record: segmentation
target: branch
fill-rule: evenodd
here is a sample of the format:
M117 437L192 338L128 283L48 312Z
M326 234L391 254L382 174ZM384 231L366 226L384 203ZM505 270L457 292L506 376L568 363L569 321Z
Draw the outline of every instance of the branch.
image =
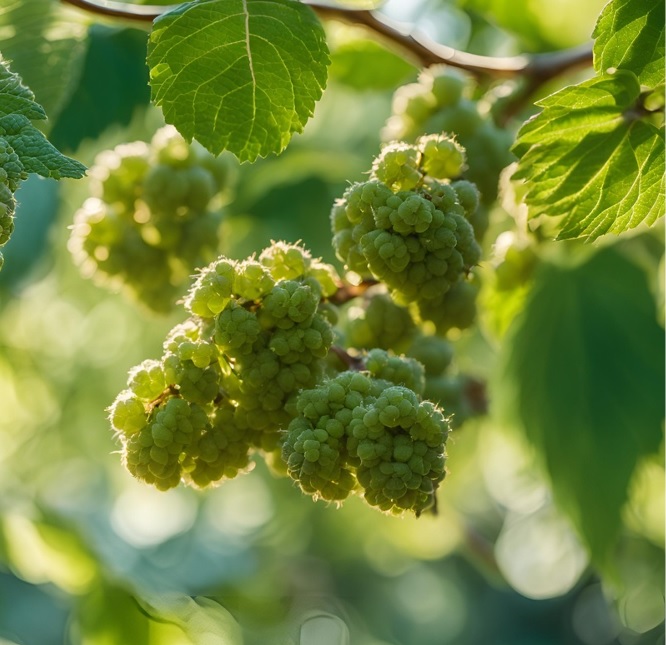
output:
M549 53L503 57L481 56L460 51L438 43L417 32L408 32L379 14L368 10L357 10L321 4L315 0L306 0L307 4L323 19L332 19L363 26L399 48L423 67L439 64L445 64L465 70L478 77L489 76L497 78L527 77L530 93L542 84L567 70L590 65L592 61L592 47L588 44L580 47ZM165 6L128 4L109 0L62 0L62 2L99 15L141 21L152 21L161 15L178 7L178 4Z
M181 4L165 5L143 5L120 2L116 2L112 0L62 0L63 4L68 4L94 14L116 18L148 22L152 21L164 13L175 9Z
M346 303L353 299L362 295L371 287L380 283L376 280L372 279L366 279L356 286L343 281L339 285L338 290L331 296L327 300L333 304L337 305L341 305Z
M398 25L375 12L367 10L351 10L343 8L321 5L316 2L307 2L320 17L342 21L363 26L400 48L424 67L439 64L446 64L466 70L477 76L489 74L498 77L510 77L520 73L527 67L530 61L527 56L499 57L481 56L460 51L438 43L415 31L409 32L402 29Z
M338 357L341 362L345 365L348 370L357 371L363 370L365 366L362 358L350 355L344 348L336 345L331 345L330 352Z

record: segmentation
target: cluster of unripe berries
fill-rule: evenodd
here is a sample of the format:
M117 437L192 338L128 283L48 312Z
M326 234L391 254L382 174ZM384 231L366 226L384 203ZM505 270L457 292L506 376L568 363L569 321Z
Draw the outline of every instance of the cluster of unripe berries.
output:
M298 416L289 423L282 451L290 476L298 481L303 491L317 497L333 501L343 500L353 491L359 491L368 503L384 511L400 513L408 509L418 514L434 505L435 491L445 475L445 444L449 430L448 422L440 409L430 402L421 400L414 381L400 386L386 379L366 365L367 371L346 371L312 389L302 393L297 402ZM404 360L397 357L385 357L389 360Z
M469 326L474 318L474 287L468 273L479 260L480 250L470 220L480 203L475 185L459 178L466 164L464 149L451 137L436 135L419 138L415 144L394 143L385 147L374 163L369 181L352 185L333 207L334 246L339 257L357 277L383 283L356 291L341 281L333 267L315 259L301 245L279 242L243 262L220 257L198 273L183 301L191 316L168 335L161 360L147 360L129 372L128 386L110 408L110 420L122 443L124 463L133 475L164 490L182 482L201 487L232 477L252 466L252 454L261 454L314 498L338 502L355 493L384 512L419 514L435 505L436 491L445 474L445 445L451 427L470 415L458 406L459 419L452 418L447 407L459 401L464 378L450 370L454 353L446 333Z
M315 385L323 375L327 353L333 341L332 327L318 309L320 301L337 290L337 276L333 268L313 258L299 246L276 243L257 258L238 262L221 257L200 271L184 302L192 316L172 330L165 341L162 359L145 361L129 372L128 389L121 393L111 408L111 423L122 439L125 464L134 475L161 488L171 488L182 479L202 487L248 467L250 450L259 449L269 453L277 449L280 429L288 424L298 391Z
M392 114L389 118L382 134L386 141L399 140L414 141L419 135L437 133L454 133L460 144L466 149L470 161L464 177L478 185L483 205L491 205L497 197L499 173L513 160L510 150L512 139L510 133L495 124L491 115L489 102L473 100L470 95L474 89L471 79L456 70L445 67L432 67L422 73L416 83L404 85L397 89L393 98ZM487 226L487 211L480 208L474 219L475 229L479 238Z
M149 144L141 141L122 145L99 155L89 172L91 197L87 199L75 216L69 247L83 274L114 287L123 289L152 310L167 313L183 293L195 268L210 263L219 253L219 230L222 214L221 205L232 184L236 166L229 156L214 157L196 142L189 144L169 125L158 131Z
M345 345L351 353L367 352L371 357L374 347L404 355L423 367L423 397L441 406L450 417L451 427L458 427L468 419L485 411L485 392L480 388L481 384L474 378L459 372L454 359L454 345L446 336L450 329L465 329L473 324L476 312L474 298L466 302L464 317L460 315L460 310L442 311L441 319L448 319L448 324L435 329L435 333L425 333L421 325L415 323L414 316L409 307L401 306L393 302L383 285L376 285L366 290L364 294L350 301L340 312L339 328ZM465 281L459 285L473 290L476 296L476 285Z
M424 386L424 368L417 361L378 349L365 353L356 370L345 370L328 356L335 336L327 313L328 300L336 294L341 284L333 267L313 258L300 246L277 242L254 258L238 262L221 257L200 272L184 300L191 317L170 331L160 360L147 360L129 371L128 386L110 407L110 420L122 444L123 461L133 476L166 490L182 481L200 488L233 476L250 468L252 453L283 461L282 468L308 493L317 498L340 501L354 491L382 510L400 513L410 510L418 514L433 504L435 491L444 476L445 442L450 428L446 416L433 404L420 399Z
M479 206L479 194L473 183L458 179L466 163L465 151L453 138L440 135L420 137L414 145L397 142L387 145L375 161L369 181L352 184L332 210L333 245L337 255L349 269L363 277L374 278L387 286L394 301L402 305L414 304L422 320L430 320L443 331L453 326L464 327L467 319L473 318L475 289L466 281L470 270L479 262L481 251L470 222Z

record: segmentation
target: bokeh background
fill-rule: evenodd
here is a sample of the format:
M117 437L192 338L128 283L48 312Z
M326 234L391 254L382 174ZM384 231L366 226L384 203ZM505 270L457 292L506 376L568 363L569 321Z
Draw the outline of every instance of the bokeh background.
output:
M124 386L129 368L147 358L158 358L165 333L185 316L183 310L162 318L82 278L67 251L68 226L87 194L86 180L57 183L32 177L20 188L15 234L7 247L0 282L0 643L21 645L114 644L178 645L187 642L183 631L151 611L151 600L166 592L214 598L240 622L248 645L287 644L302 614L315 608L337 614L348 624L354 645L650 645L663 642L664 506L664 460L657 456L642 462L631 484L620 545L607 571L590 565L589 555L566 518L554 504L549 484L523 434L491 406L489 415L471 420L454 433L449 449L449 475L440 490L438 515L403 519L388 518L353 498L340 509L305 498L288 480L278 478L259 460L252 472L205 493L181 488L163 494L133 480L121 465L105 409ZM162 123L160 113L149 106L145 57L146 31L122 22L101 21L47 0L4 0L0 9L0 48L47 109L49 136L63 151L90 165L98 152L127 141L148 140ZM390 111L395 75L370 87L348 50L335 59L334 75L313 119L282 155L240 168L235 197L227 207L222 233L223 252L237 259L264 248L272 239L301 240L316 254L333 263L327 213L349 181L361 180L380 146L380 131ZM439 41L471 52L501 55L563 48L587 41L603 2L599 0L460 0L391 1L383 8L390 17L412 23ZM459 338L465 371L493 383L499 351L480 328ZM491 216L495 234L509 226L510 217L498 207ZM417 70L404 63L404 82L416 78ZM381 51L384 65L400 64L391 52ZM75 89L65 93L63 79L77 77ZM332 38L349 38L337 24Z

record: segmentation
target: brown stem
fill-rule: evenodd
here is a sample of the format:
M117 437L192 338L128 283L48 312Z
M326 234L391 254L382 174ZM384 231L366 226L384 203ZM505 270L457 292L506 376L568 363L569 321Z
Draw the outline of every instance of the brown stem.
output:
M170 5L143 5L120 2L115 2L112 0L62 0L63 4L68 4L94 14L116 18L148 22L152 21L164 13L176 9L181 3Z
M468 376L465 379L462 391L463 396L470 408L474 416L485 415L488 411L488 405L487 386L486 382L476 378Z
M307 4L323 19L333 19L363 26L400 48L420 65L426 67L436 64L444 64L463 69L478 77L507 78L521 76L530 79L530 93L548 80L570 69L590 64L592 60L592 49L590 45L550 53L504 57L481 56L460 51L438 43L417 32L404 30L376 12L323 5L314 0L307 0ZM164 6L127 4L110 0L62 0L62 2L99 15L142 21L151 21L168 11L178 8L179 4Z
M335 305L341 305L346 303L353 299L362 295L372 286L379 284L378 280L370 279L366 279L357 285L353 285L345 282L341 282L337 291L331 296L327 301Z
M344 365L346 365L349 370L358 371L362 371L364 368L363 360L359 357L352 356L343 348L334 344L330 349L330 352L336 355Z
M481 56L460 51L438 43L415 31L409 32L375 12L366 10L351 10L339 7L322 6L315 2L307 2L321 18L333 19L364 26L403 50L423 67L439 64L446 64L466 70L477 76L490 75L497 77L510 77L522 72L528 66L530 58L526 56L500 57Z

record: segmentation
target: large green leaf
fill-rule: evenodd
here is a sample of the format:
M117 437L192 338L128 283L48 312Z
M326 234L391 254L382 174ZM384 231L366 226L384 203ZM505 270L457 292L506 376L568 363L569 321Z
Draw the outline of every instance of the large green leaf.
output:
M242 161L254 161L257 157L283 151L294 132L301 132L325 86L328 53L321 25L310 8L294 0L207 0L186 4L156 19L150 38L148 52L153 101L162 107L166 121L174 125L188 140L195 138L214 154L228 149Z
M600 16L594 31L594 67L600 73L605 73L609 68L624 69L634 72L643 85L653 87L664 81L664 54L665 11L663 0L613 0L606 5Z
M521 159L514 177L527 180L526 202L532 217L540 215L563 216L559 238L587 237L592 240L607 232L619 233L643 223L651 224L664 214L664 132L642 118L638 106L640 87L635 75L627 71L609 75L603 75L561 90L537 103L545 109L521 128L514 151Z
M38 101L51 119L56 117L74 90L79 78L86 49L87 24L83 20L83 14L52 0L3 0L0 4L0 49L5 57L11 61L13 71L18 73L35 94Z
M557 499L583 537L598 564L606 562L621 527L621 508L626 500L629 483L639 458L657 450L661 442L664 407L664 332L657 322L656 309L645 272L612 247L608 247L576 267L544 266L524 311L505 343L496 400L518 417L529 439L543 456Z

